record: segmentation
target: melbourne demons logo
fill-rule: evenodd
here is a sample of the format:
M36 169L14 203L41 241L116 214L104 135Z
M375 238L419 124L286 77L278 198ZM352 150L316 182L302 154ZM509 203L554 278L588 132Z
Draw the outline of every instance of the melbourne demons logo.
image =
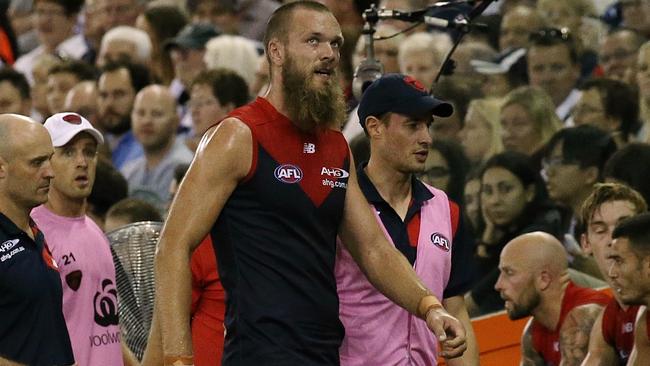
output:
M448 252L450 249L450 243L448 239L446 237L439 233L435 233L431 235L431 239L432 243L441 249Z
M303 172L299 167L289 164L279 165L275 170L274 173L275 178L284 183L290 184L297 183L301 180L303 176Z

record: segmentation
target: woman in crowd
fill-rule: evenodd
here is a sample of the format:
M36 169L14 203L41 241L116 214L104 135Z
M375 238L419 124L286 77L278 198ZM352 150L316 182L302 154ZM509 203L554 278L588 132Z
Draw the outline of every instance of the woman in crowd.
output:
M515 237L528 232L541 231L549 233L559 238L562 234L560 213L549 201L539 172L532 164L528 156L515 152L505 152L494 156L486 162L481 174L481 185L480 202L484 228L476 235L479 240L476 253L478 281L467 296L469 302L472 306L473 315L490 312L502 309L504 302L493 288L499 275L498 264L500 253L505 244Z
M465 122L463 127L459 134L462 147L473 168L478 168L492 156L502 151L503 147L501 139L501 127L499 121L500 100L496 99L475 99L470 102L465 118Z
M469 169L469 162L462 149L458 144L452 141L444 140L434 140L429 149L429 153L425 165L425 171L419 177L422 181L446 192L450 199L462 206L463 204L463 189L466 175Z

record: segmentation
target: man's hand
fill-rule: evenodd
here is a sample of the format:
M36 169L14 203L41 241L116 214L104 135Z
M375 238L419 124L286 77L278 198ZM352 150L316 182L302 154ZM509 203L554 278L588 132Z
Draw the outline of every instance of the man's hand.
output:
M445 358L453 358L461 356L467 347L465 330L461 322L452 316L442 307L434 307L429 310L426 315L426 324L440 342L441 346L441 350L440 355Z

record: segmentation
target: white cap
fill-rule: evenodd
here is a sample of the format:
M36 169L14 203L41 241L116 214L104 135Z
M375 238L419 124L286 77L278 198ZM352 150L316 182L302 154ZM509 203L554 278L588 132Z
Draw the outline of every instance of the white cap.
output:
M51 137L52 141L54 147L60 147L66 144L79 133L86 132L96 139L98 144L102 144L104 141L102 134L98 130L94 128L88 120L79 114L71 112L61 112L53 115L46 119L44 126L48 131Z
M477 73L491 75L508 73L513 65L520 61L520 60L526 53L525 47L513 50L509 50L498 56L496 60L493 62L481 60L470 60L470 64Z

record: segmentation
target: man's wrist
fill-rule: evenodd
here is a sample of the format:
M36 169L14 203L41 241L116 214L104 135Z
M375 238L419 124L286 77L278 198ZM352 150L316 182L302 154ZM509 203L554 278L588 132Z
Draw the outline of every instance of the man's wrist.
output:
M164 357L164 365L167 366L181 366L194 365L194 362L193 355L168 355Z
M443 307L439 300L435 296L431 295L426 295L420 299L417 310L417 316L422 319L426 321L427 316L430 311L438 308L442 309Z

